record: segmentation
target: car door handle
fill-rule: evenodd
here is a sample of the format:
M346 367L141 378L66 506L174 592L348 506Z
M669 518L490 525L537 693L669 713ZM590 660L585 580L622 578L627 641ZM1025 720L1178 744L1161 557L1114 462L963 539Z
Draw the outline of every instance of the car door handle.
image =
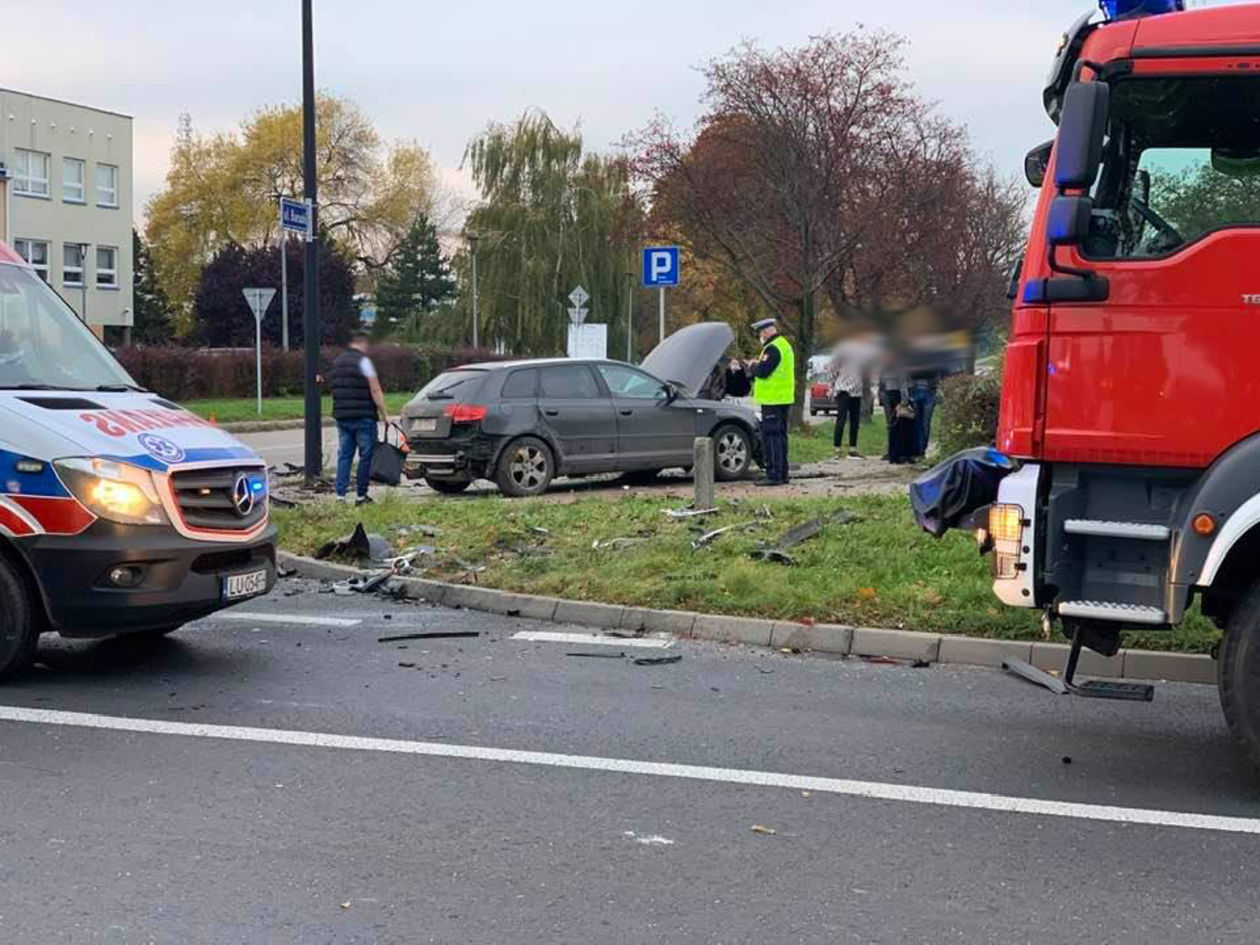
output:
M560 412L559 410L544 410L544 414L548 416L558 416Z
M630 416L634 413L633 409L623 409L619 411L620 415L625 416Z

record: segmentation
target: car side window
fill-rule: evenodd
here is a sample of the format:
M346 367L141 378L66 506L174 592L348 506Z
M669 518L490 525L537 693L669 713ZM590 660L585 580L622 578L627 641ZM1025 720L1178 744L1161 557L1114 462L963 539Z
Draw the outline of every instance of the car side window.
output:
M596 381L588 367L580 364L549 367L545 368L540 372L541 388L541 397L553 399L594 399L602 396Z
M510 373L504 383L501 395L503 399L532 399L537 395L538 381L538 369L531 368L514 371Z
M658 380L642 372L627 366L611 364L599 364L597 368L614 397L634 399L664 399L665 395L663 384Z

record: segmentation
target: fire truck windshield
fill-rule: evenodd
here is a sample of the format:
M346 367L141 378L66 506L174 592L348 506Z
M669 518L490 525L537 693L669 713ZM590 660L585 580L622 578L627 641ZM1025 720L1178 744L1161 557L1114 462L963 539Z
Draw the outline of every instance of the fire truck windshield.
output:
M1260 226L1260 78L1214 77L1123 80L1114 87L1102 170L1093 190L1094 210L1090 235L1084 247L1086 257L1097 259L1149 258L1169 255L1211 232L1225 227Z

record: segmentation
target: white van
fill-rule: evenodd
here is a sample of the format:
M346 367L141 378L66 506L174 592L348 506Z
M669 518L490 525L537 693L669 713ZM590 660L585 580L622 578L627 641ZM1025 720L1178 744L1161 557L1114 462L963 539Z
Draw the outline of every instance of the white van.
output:
M228 434L182 408L140 388L59 296L9 247L0 242L0 676L31 660L39 634L54 631L66 637L98 637L128 634L158 636L243 599L267 593L275 583L275 528L269 522L267 469L259 456Z

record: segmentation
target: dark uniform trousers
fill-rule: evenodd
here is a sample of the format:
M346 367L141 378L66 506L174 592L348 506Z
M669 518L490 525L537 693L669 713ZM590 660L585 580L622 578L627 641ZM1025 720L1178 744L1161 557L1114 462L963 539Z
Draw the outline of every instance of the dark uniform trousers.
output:
M788 482L788 432L790 405L761 405L763 448L764 452L766 479L775 482Z

